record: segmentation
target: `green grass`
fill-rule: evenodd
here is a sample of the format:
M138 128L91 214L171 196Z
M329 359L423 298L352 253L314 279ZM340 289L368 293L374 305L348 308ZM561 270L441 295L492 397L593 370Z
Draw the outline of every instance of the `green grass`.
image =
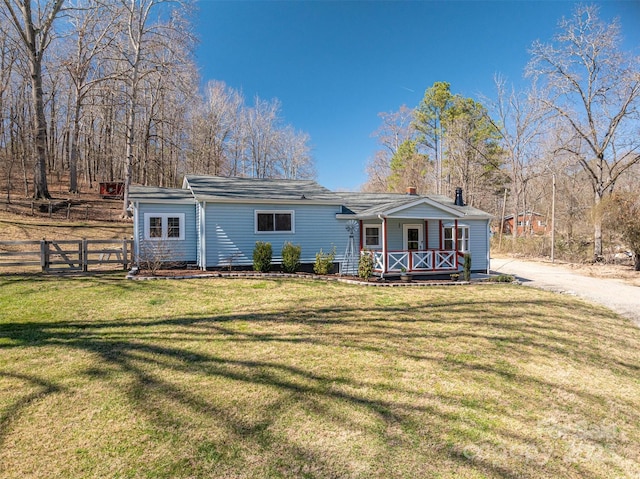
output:
M0 477L129 478L246 478L278 477L325 478L475 478L492 477L605 478L640 477L640 330L612 313L572 298L512 285L483 285L460 288L371 288L333 283L286 280L201 279L197 280L126 281L115 275L82 277L0 276Z

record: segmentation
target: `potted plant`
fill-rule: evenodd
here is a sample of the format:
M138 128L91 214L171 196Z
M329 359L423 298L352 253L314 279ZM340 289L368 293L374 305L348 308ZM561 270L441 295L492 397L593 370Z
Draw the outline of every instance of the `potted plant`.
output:
M399 269L401 269L400 279L403 281L408 282L411 280L411 276L407 273L406 269L407 268L403 266Z
M454 273L450 274L451 281L458 281L460 275L458 274L460 273Z

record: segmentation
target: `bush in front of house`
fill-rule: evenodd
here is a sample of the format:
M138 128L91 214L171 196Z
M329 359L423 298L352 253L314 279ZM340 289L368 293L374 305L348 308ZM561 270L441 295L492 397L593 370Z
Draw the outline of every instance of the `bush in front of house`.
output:
M283 246L281 254L282 254L282 268L284 272L289 273L295 273L300 266L301 250L301 245L294 245L290 242L286 242Z
M255 271L262 272L269 272L271 268L272 256L272 248L271 243L258 241L255 246L253 253L253 267Z
M373 260L373 256L371 252L365 250L360 256L359 260L358 269L358 276L362 279L369 280L373 274L373 267L374 265Z
M316 274L321 275L327 275L333 271L333 265L335 258L335 246L330 253L324 253L322 249L316 254L316 260L313 269Z
M469 253L465 253L464 255L463 270L463 275L464 281L470 281L471 277L471 254Z

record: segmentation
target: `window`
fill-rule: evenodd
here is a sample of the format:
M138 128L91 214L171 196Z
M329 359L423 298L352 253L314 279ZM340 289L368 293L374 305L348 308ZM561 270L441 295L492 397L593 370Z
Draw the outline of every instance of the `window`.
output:
M454 237L455 225L446 225L444 228L444 250L452 250L456 249L455 244L457 244L457 250L460 252L469 252L469 230L468 226L458 225L457 241L454 242Z
M145 227L144 234L146 240L184 240L185 232L184 224L185 216L183 213L172 214L156 213L145 213L144 218Z
M363 225L364 233L364 246L367 248L380 248L381 246L380 225Z
M255 232L283 232L294 233L294 211L255 211Z

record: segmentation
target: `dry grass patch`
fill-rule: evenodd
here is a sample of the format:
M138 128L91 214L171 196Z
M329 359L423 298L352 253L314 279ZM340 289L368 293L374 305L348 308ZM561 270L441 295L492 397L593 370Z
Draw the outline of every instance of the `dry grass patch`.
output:
M637 477L640 473L640 331L614 314L572 298L515 286L489 285L465 288L364 288L345 284L301 281L222 279L142 282L124 281L115 275L88 278L0 277L0 477L408 477Z
M131 238L132 230L132 222L96 221L92 220L84 221L52 220L45 218L26 216L19 216L0 211L0 241L39 240L45 238L55 240L70 239L79 240L84 238L95 239L114 239Z

